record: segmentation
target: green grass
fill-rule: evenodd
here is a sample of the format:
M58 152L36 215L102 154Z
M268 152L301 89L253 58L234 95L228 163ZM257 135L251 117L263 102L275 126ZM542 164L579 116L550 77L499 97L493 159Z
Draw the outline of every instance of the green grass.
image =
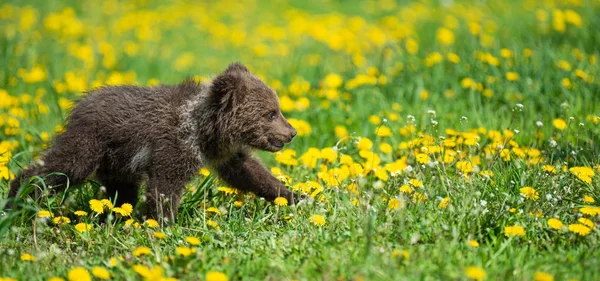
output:
M600 78L599 66L600 6L597 1L491 1L467 1L422 3L386 1L301 1L281 2L224 1L218 4L147 1L120 3L109 1L5 1L0 7L0 207L10 201L6 199L10 179L46 149L69 113L69 101L76 101L84 90L107 84L175 84L190 76L205 80L220 73L231 61L243 61L282 97L289 97L284 115L300 127L304 120L309 126L286 149L298 163L291 165L281 155L257 152L267 167L280 168L292 189L309 183L311 198L295 206L279 206L248 194L225 194L217 178L200 174L188 184L176 224L152 229L136 209L133 225L109 210L108 220L90 210L89 200L106 198L99 183L94 180L54 196L41 184L24 186L24 194L39 190L40 200L18 199L19 209L0 213L0 279L47 280L55 275L68 280L71 269L100 267L109 271L113 280L161 280L158 275L185 280L212 280L207 272L222 272L231 280L547 280L543 272L558 280L600 280L600 215L582 211L582 207L599 208ZM70 218L71 223L59 225L38 216L39 210ZM508 237L505 227L522 226L526 235ZM155 276L143 277L138 265L156 269ZM557 217L565 226L554 230L547 221ZM533 187L538 198L525 197L522 187ZM588 181L573 167L586 167L592 179ZM84 222L93 226L89 231L79 232L74 225ZM150 255L134 256L135 248L149 247ZM482 269L486 277L470 275L469 266ZM189 257L177 253L178 246L195 250ZM311 222L315 214L326 218L322 226ZM444 44L443 27L451 32L453 39ZM336 147L337 155L328 161L326 149ZM200 246L185 241L188 236L200 238ZM89 214L79 218L73 212L84 209ZM35 261L23 260L22 254L33 254ZM364 147L363 137L373 142L372 148ZM328 181L327 171L342 178ZM361 77L375 83L352 83ZM391 136L376 135L389 127ZM573 232L576 228L590 230L582 235ZM166 233L165 239L156 239L155 232ZM418 51L411 50L410 42L417 42ZM31 72L38 65L43 76ZM409 183L416 178L424 187ZM427 154L429 163L418 163ZM390 153L379 146L391 145ZM363 172L348 172L359 166ZM298 106L308 99L310 106Z

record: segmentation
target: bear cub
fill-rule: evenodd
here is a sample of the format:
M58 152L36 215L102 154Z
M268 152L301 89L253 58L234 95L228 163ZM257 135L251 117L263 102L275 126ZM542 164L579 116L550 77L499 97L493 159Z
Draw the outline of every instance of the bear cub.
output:
M271 201L278 197L285 197L291 205L296 203L299 197L271 174L251 153L253 149L275 152L280 150L296 136L296 131L282 115L276 93L240 63L233 63L225 71L209 82L199 83L189 80L174 86L139 87L133 86L107 86L92 91L74 107L65 125L65 132L57 136L42 158L18 175L10 185L9 198L16 196L22 183L34 176L46 177L45 183L57 191L66 187L67 179L64 175L48 175L57 172L65 174L71 185L81 182L95 172L97 179L105 186L109 196L116 199L116 204L130 203L134 205L138 199L138 189L142 181L146 181L146 213L148 217L164 220L172 220L176 217L182 191L185 185L201 167L207 166L213 169L223 181L237 189L252 192Z

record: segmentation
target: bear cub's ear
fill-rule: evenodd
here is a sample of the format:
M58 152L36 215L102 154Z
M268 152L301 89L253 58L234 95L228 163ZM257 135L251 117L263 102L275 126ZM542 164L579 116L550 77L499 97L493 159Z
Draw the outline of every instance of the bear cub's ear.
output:
M231 74L237 72L249 72L249 71L246 66L239 62L233 62L235 63L231 63L225 71L224 73L228 73Z
M245 76L250 72L243 64L236 62L229 65L229 67L222 73L212 80L211 95L212 100L226 110L232 107L245 90Z

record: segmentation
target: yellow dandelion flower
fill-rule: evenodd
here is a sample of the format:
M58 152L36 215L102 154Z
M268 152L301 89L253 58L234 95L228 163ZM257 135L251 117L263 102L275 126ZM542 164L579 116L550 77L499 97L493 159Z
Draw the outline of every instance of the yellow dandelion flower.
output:
M67 217L61 216L57 217L56 216L53 220L53 223L58 225L61 224L68 224L72 221Z
M325 225L326 221L325 217L321 216L322 215L315 214L309 218L309 222L310 222L317 226L321 226Z
M469 246L476 248L480 246L479 242L475 240L469 240L468 243Z
M430 158L427 154L423 153L420 153L416 155L416 161L421 164L426 164L430 162Z
M573 167L569 169L569 171L581 180L589 184L591 184L592 180L592 178L595 174L593 169L592 168L583 166L584 167Z
M594 229L595 227L595 226L592 220L585 218L580 218L579 217L578 222L590 228Z
M25 253L21 255L20 259L23 261L29 261L33 262L36 261L35 255L34 257L33 255L26 253Z
M123 203L120 208L124 211L123 217L124 216L130 216L132 214L133 210L133 205L128 203Z
M583 202L586 203L594 203L595 201L593 197L589 195L584 195Z
M155 232L154 231L153 236L158 239L162 239L166 238L166 234L162 232L161 232L157 231L159 232Z
M506 75L505 74L507 80L512 81L517 81L519 78L519 74L515 72L507 72Z
M217 214L217 215L221 215L222 214L220 210L218 208L214 207L210 207L206 209L206 212Z
M403 259L408 260L410 256L410 254L405 250L401 250L397 249L392 252L392 257L395 258L399 256L402 256Z
M422 182L420 180L416 179L410 179L409 182L413 187L418 187L416 188L422 187L424 186Z
M390 144L386 143L380 143L379 147L380 151L386 154L390 154L393 150L393 148Z
M92 274L99 279L105 280L110 278L111 276L110 272L104 268L100 267L93 267L92 270Z
M243 206L243 202L241 201L234 201L234 204L237 208L238 206L238 208Z
M441 27L437 31L437 41L441 43L443 45L452 45L454 42L454 34L450 29Z
M85 216L87 216L88 213L84 211L80 210L74 212L75 215L80 217Z
M209 271L205 276L205 280L208 281L228 281L228 277L224 273L216 271Z
M218 223L212 220L208 220L207 223L210 226L217 229L218 230L220 230L220 228L218 224L216 224Z
M534 275L534 281L553 281L554 279L554 278L551 274L544 272L536 272Z
M547 221L548 226L556 230L558 230L564 227L564 225L560 220L555 218L552 218Z
M469 278L475 280L485 280L487 276L486 272L481 268L479 267L474 266L470 266L465 269L465 275Z
M449 197L444 197L440 202L438 205L438 208L442 209L446 209L448 205L449 201Z
M378 127L375 132L377 136L382 137L388 137L392 136L392 131L389 127L385 126L381 125L383 126Z
M76 225L75 224L75 229L81 233L83 233L89 231L93 228L91 224L84 223L80 223Z
M201 242L199 238L190 236L189 236L184 240L190 244L196 246L200 245Z
M591 230L590 228L582 224L579 224L575 223L577 224L572 224L568 226L569 231L577 234L581 236L585 236L589 234L590 234Z
M42 210L37 213L37 217L42 218L49 218L53 217L53 215L50 211L44 210Z
M506 237L516 237L514 236L524 237L526 234L525 229L521 226L508 226L504 227L504 233Z
M275 197L274 203L279 206L287 206L288 204L288 200L286 198L282 197L277 197L276 199Z
M560 118L556 118L558 119L554 119L553 122L552 121L554 127L559 130L565 130L567 128L567 124L566 121Z
M406 193L408 194L412 192L412 188L408 185L403 185L399 188L401 192Z
M543 168L544 171L548 173L555 174L557 173L557 169L554 167L550 165L544 165Z
M66 280L60 277L52 277L47 280L48 281L64 281ZM2 278L0 278L0 280L5 281L10 281L8 280L2 280Z
M238 194L239 192L238 190L233 188L227 187L218 187L217 190L223 192L228 195L234 194Z
M580 212L587 215L593 216L600 215L600 207L592 206L587 206L580 208Z
M159 227L159 223L156 220L152 219L148 219L143 223L145 224L149 227L151 228L155 228Z
M537 191L531 187L529 186L525 186L520 189L520 194L524 196L526 199L533 200L537 200L539 197L539 195Z
M89 205L91 210L98 214L102 214L104 211L104 205L101 200L93 199L89 201Z
M88 270L82 267L75 267L68 272L67 276L69 281L90 281L93 279L88 271Z
M358 140L357 148L360 150L371 150L373 146L373 142L370 139L366 138L360 138L359 142Z
M150 255L151 253L151 249L147 247L143 246L141 246L134 249L135 250L131 253L136 257L144 255Z
M388 209L390 209L391 210L400 208L400 202L397 198L393 198L388 201Z
M196 252L196 249L192 248L184 247L177 247L176 250L177 255L184 256L182 257L187 257L191 255L191 254Z

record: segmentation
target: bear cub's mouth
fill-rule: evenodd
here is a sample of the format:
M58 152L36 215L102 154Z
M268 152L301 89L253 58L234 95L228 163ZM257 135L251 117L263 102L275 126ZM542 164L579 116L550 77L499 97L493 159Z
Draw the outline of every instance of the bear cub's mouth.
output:
M284 146L284 142L273 138L269 138L268 140L270 145L278 149L282 149Z

